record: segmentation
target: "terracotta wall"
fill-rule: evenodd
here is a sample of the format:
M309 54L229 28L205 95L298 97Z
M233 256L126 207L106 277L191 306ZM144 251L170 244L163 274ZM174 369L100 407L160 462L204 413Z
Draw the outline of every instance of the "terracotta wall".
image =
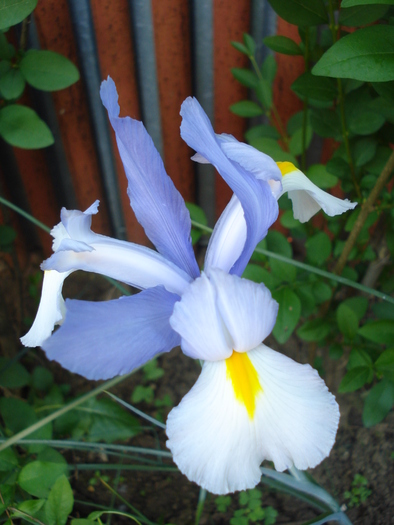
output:
M184 0L152 0L151 4L164 156L164 160L167 171L186 200L193 201L195 197L194 165L189 159L192 153L179 137L179 109L182 101L193 92L193 36L190 3ZM106 234L113 234L103 183L101 179L94 131L91 122L86 84L83 77L75 85L52 95L55 112L76 206L81 209L88 208L96 198L101 200L100 212L94 219L94 230ZM122 115L129 115L135 118L141 118L140 97L138 91L138 74L135 55L135 42L128 0L91 0L90 5L101 77L113 76L118 88ZM230 67L246 67L247 60L230 45L231 40L241 40L243 32L250 32L251 0L232 0L230 10L225 0L213 0L214 123L216 131L230 133L242 140L246 124L245 120L231 114L228 108L230 104L247 97L247 91L234 80L230 72ZM23 197L16 203L26 207L36 218L50 226L58 222L60 208L64 203L58 189L59 179L50 172L46 150L32 151L12 148L21 180ZM56 51L66 56L81 69L80 56L68 0L39 0L34 16L41 48ZM292 81L299 73L293 61L281 56L279 60L279 68L275 97L284 120L300 107L296 98L283 95ZM113 145L121 206L128 239L144 243L144 235L131 210L126 192L126 181L113 139ZM223 209L231 194L218 176L216 182L216 216ZM9 165L0 162L1 189L7 198L15 198L14 188L10 187ZM37 240L30 242L30 248L43 248L46 255L50 252L51 239L48 234L38 231ZM295 28L279 20L278 33L293 36ZM30 100L28 92L23 102L28 104Z

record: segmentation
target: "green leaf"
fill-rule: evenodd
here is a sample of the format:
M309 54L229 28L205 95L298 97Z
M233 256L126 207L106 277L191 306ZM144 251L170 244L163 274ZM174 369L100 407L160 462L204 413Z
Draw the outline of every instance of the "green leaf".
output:
M252 101L240 101L230 106L230 110L235 114L242 117L249 118L257 116L263 114L263 109L256 103Z
M373 379L373 372L371 368L363 367L356 367L351 370L345 375L340 384L338 389L339 393L352 392L362 387Z
M330 257L332 249L331 243L330 239L327 234L323 232L319 232L311 237L309 237L305 244L306 249L307 253L307 257L313 264L321 265Z
M374 386L370 391L365 400L364 408L362 418L363 416L363 422L366 427L370 427L378 423L383 420L392 408L394 401L394 383L386 379L384 379Z
M243 85L250 88L255 88L258 80L256 74L252 71L248 69L240 68L232 68L231 71L235 79L237 80Z
M304 73L295 80L291 86L291 88L303 101L307 98L327 102L333 101L337 96L337 88L335 80L328 79L315 76L309 72Z
M312 290L316 300L317 304L320 304L330 299L332 295L332 291L330 286L326 283L318 280L314 284L313 282Z
M274 80L276 75L277 69L277 63L275 59L272 55L268 55L266 59L264 61L261 67L261 73L264 79L268 80L271 84Z
M361 5L386 4L384 5L394 5L394 0L342 0L341 4L341 8L346 8Z
M34 370L32 376L32 385L36 390L43 391L48 391L51 387L54 381L53 374L46 368L40 366L36 366Z
M386 100L392 104L394 104L394 82L392 81L390 82L380 82L372 83L373 86L377 93ZM394 0L393 1L393 6L394 4Z
M21 105L13 104L0 109L0 136L7 142L13 146L29 149L36 149L46 147L54 143L53 135L47 125L38 116L32 109Z
M231 41L231 45L237 50L240 52L249 56L249 51L247 47L243 44L239 42Z
M275 230L269 230L269 231L266 237L267 245L267 250L271 251L284 256L288 258L292 258L292 249L291 245L285 236L281 233Z
M387 25L376 25L360 29L338 40L321 58L312 70L313 74L331 77L346 78L352 78L358 80L370 82L381 82L394 80L394 27Z
M155 381L160 378L164 376L164 370L158 366L157 360L154 358L149 361L143 366L144 378L145 381Z
M258 80L255 90L256 95L258 99L264 107L268 109L272 107L273 97L272 86L270 82L263 78Z
M286 210L280 217L280 223L281 223L283 227L290 229L297 228L301 225L300 224L298 220L294 218L293 211L291 210Z
M343 303L339 305L336 314L336 316L339 329L343 335L347 338L351 340L356 336L358 328L358 319L356 313L346 304Z
M270 138L276 140L280 140L280 135L277 130L277 129L270 125L266 125L262 124L263 125L258 125L251 128L245 133L245 140L249 143L254 139L261 137L265 137Z
M192 220L206 226L208 222L206 215L203 209L197 205L193 203L185 202L186 206L189 212L191 220ZM203 234L204 233L200 230L192 227L191 232L192 244L194 245L200 239Z
M269 2L276 13L286 21L298 26L310 26L328 23L328 15L323 1L319 0L286 0L285 2L282 0L269 0Z
M12 68L5 74L0 76L0 91L5 100L15 100L19 98L22 94L24 90L25 86L25 81L22 74L20 70L16 68Z
M363 337L375 343L381 344L394 345L394 323L390 320L378 320L376 321L371 321L365 324L359 329L358 333Z
M66 88L75 83L79 78L79 74L78 70L74 64L64 56L52 51L42 50L28 50L20 63L20 68L23 75L28 83L37 89L48 91L54 91Z
M360 321L365 315L367 311L368 307L368 300L366 297L358 296L347 299L342 303L352 309L356 315L358 320Z
M352 146L352 150L355 163L357 167L362 167L367 163L372 160L376 153L378 143L374 138L364 137L366 138L358 139Z
M338 113L336 110L328 109L313 109L311 112L311 116L310 118L312 127L315 132L320 136L326 138L333 138L337 140L342 140L342 134L340 118Z
M250 55L253 56L255 53L256 45L254 40L252 36L246 33L244 33L243 36L243 40L245 45L248 50Z
M355 27L369 24L374 22L383 17L389 8L384 5L373 5L355 6L347 8L343 8L342 4L339 14L339 24L349 27Z
M277 35L275 36L270 36L263 39L264 44L269 48L274 51L280 53L288 55L303 55L302 51L298 44L291 39L284 36Z
M345 100L345 114L347 126L352 133L356 135L368 135L376 132L385 123L385 117L375 110L371 109L371 105L373 101L369 90L365 85L364 88L358 89L347 96Z
M118 404L110 399L98 399L92 398L85 404L81 407L90 415L92 422L88 436L89 441L104 441L108 443L118 440L125 440L134 436L138 433L139 427L138 421Z
M273 293L273 297L279 304L279 310L275 326L272 333L277 341L281 344L285 343L293 332L299 320L301 313L301 302L297 295L289 288L284 288Z
M0 4L0 30L4 29L17 24L27 17L35 8L37 4L37 0L3 0Z
M318 187L325 190L334 187L338 182L338 177L328 172L325 165L319 164L315 164L310 166L306 172L307 177Z
M390 319L394 320L394 305L386 303L387 302L381 302L379 303L375 303L372 307L372 309L374 313L378 318L383 319Z
M286 282L291 283L295 281L297 276L297 268L294 266L278 260L273 258L268 259L270 262L271 272L274 277L280 282Z
M303 129L298 129L292 136L289 143L289 147L290 151L294 156L298 156L302 153L304 149L303 138ZM313 130L311 126L307 124L306 128L305 139L305 152L309 146L313 136Z
M309 321L308 321L297 330L297 335L302 339L306 341L320 341L326 337L330 333L331 329L331 325L328 321L321 319L314 319Z
M56 481L49 493L48 499L45 508L48 525L65 525L69 515L72 511L74 502L73 492L66 476L62 474Z
M24 366L17 362L11 363L11 360L1 357L0 360L0 386L7 388L22 388L30 383L30 375Z
M3 472L11 470L13 470L19 463L18 459L12 448L8 447L10 448L5 449L0 452L0 471Z
M372 359L368 352L363 349L356 348L352 348L349 357L347 367L348 371L357 367L365 367L372 368Z
M154 398L154 393L153 389L149 386L137 385L134 390L131 397L131 401L136 404L137 404L141 402L152 403L152 402Z
M18 504L17 509L32 516L33 516L42 508L45 503L46 499L33 499L31 500L25 500ZM22 517L22 515L19 516Z
M264 268L256 264L250 263L246 266L242 276L243 277L257 283L264 283L271 291L278 285L278 280L269 272Z
M380 373L384 375L388 380L394 381L394 348L392 348L384 351L375 362L375 369Z
M21 488L30 494L39 498L46 498L48 495L51 488L55 483L58 478L68 472L68 468L67 464L55 463L40 461L33 461L22 468L18 478L18 482Z

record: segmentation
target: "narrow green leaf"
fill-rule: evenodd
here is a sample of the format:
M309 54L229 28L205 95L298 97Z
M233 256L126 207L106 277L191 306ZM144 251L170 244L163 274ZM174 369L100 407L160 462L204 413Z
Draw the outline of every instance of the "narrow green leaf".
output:
M322 0L286 0L285 2L282 0L269 0L269 2L277 14L286 21L298 26L310 26L328 23L328 15L324 4Z
M363 367L356 367L346 373L339 386L338 391L342 393L348 392L352 392L362 387L373 379L373 372L371 368Z
M279 35L275 35L277 36L272 36L264 38L263 42L267 47L276 52L288 55L303 55L302 51L298 44L291 39L287 37Z
M297 295L289 288L284 288L273 293L273 297L279 304L279 310L275 326L273 330L273 334L278 343L282 344L286 342L293 332L299 320L301 313L301 302Z
M384 379L374 386L370 391L365 400L364 408L362 418L363 418L363 422L366 427L370 427L378 423L383 420L392 408L394 401L394 383L386 379Z
M46 147L54 143L54 139L52 134L45 122L41 120L35 112L31 109L21 105L13 104L0 109L0 136L7 142L13 146L29 149L36 149Z
M3 0L0 4L0 30L4 29L17 24L27 17L35 8L38 0Z
M303 129L298 129L292 136L290 140L289 147L291 153L295 156L301 155L303 151L305 146L305 152L309 146L313 136L313 130L311 126L307 124L306 128L305 139L305 144L303 142Z
M394 80L394 27L387 25L375 25L360 29L340 39L325 53L314 67L312 71L314 75L343 78L352 78L358 80L370 82L381 82Z
M263 109L256 103L252 101L240 101L230 106L230 110L235 114L242 117L249 118L257 116L263 114Z
M346 304L343 303L339 305L336 314L336 316L339 329L344 336L352 340L356 336L358 328L358 320L357 316L353 310Z
M235 49L244 54L249 55L249 51L247 47L243 44L239 42L232 41L231 44Z
M74 501L73 493L70 484L65 475L61 475L56 481L49 493L48 499L45 507L45 511L48 525L65 525L69 515L72 512Z
M79 74L78 70L74 64L64 56L52 51L42 50L28 50L20 63L20 69L27 82L35 88L46 91L53 91L63 89L70 86L79 79Z
M250 55L253 56L255 53L256 45L254 40L252 36L246 33L244 33L243 36L243 40L245 45L248 50Z
M272 107L273 99L273 95L272 86L270 82L263 78L259 79L255 88L255 92L258 99L265 108L269 109Z
M381 344L394 345L394 325L393 321L389 320L378 320L376 321L371 321L363 325L358 331L359 335L375 343Z
M384 351L375 362L375 366L376 370L384 375L388 380L394 381L394 348L392 348Z
M277 69L277 63L273 55L268 55L266 59L264 61L260 69L261 69L261 73L264 79L268 80L271 84L274 80L276 75Z

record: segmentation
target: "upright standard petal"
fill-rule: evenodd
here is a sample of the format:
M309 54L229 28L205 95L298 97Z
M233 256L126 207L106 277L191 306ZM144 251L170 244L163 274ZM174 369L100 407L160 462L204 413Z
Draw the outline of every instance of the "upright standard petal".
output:
M194 386L177 407L170 412L167 422L168 446L179 469L190 479L212 493L220 494L253 488L261 479L259 467L263 460L273 461L276 469L282 471L294 465L300 469L314 467L328 455L333 445L339 419L339 410L334 398L316 372L308 365L301 365L262 345L247 354L239 354L244 362L243 372L255 378L246 382L233 376L239 375L239 366L233 367L229 363L233 358L217 362L205 362L200 376ZM254 409L250 409L249 396L253 396Z
M223 151L220 143L213 130L209 119L196 99L189 97L183 102L181 110L182 121L181 128L181 135L188 145L203 157L213 164L241 202L247 227L247 237L241 254L231 269L231 273L241 275L253 252L256 245L266 234L268 229L278 216L278 208L277 203L271 192L268 182L258 179L252 174L243 169L240 165L232 162ZM234 244L239 246L239 240L235 239ZM239 230L243 236L242 229ZM217 234L216 238L221 239ZM222 228L225 233L226 228Z
M282 184L283 189L281 195L288 191L288 197L292 200L294 217L303 223L307 221L322 208L327 215L332 216L339 215L353 208L358 204L352 202L347 199L340 199L325 192L312 183L307 177L290 162L280 162L278 165L283 175Z
M54 271L45 271L44 274L42 290L40 302L34 322L27 334L20 339L24 346L31 347L40 346L42 342L50 336L56 324L60 324L63 321L65 313L65 307L62 295L62 289L63 283L67 276L71 273L70 271L61 273Z
M131 296L104 302L93 302L73 300L66 300L67 311L65 320L61 327L49 338L42 345L49 359L59 362L64 368L94 380L105 379L124 374L142 365L159 353L167 352L180 343L180 337L171 329L169 318L179 297L167 291L162 287L156 287Z
M161 254L195 279L199 274L199 270L190 240L191 222L189 213L181 196L166 173L163 163L150 137L141 122L134 120L129 117L119 118L118 96L115 85L112 79L108 76L108 80L102 83L100 92L103 103L107 110L113 128L115 132L119 151L129 183L128 193L132 207L138 220L144 228L147 235Z

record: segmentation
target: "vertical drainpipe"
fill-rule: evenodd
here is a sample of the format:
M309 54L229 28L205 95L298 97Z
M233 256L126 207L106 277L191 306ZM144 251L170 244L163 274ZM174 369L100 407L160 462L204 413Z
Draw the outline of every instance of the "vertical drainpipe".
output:
M157 75L154 36L151 4L151 0L129 0L129 3L133 33L133 38L137 69L137 79L139 91L139 97L142 119L146 128L162 158L163 158L163 145Z
M212 0L192 0L191 5L192 20L193 78L194 94L207 114L213 125L214 123L214 103L213 60L213 5ZM197 189L197 203L204 211L207 217L209 226L213 226L216 218L215 206L215 172L213 167L208 164L202 164L196 163Z
M89 0L68 0L79 57L82 76L86 87L89 110L92 122L98 160L108 208L111 226L116 237L122 239L126 239L126 233L119 191L116 168L112 147L107 114L100 100L99 91L102 78L100 71L92 17Z

